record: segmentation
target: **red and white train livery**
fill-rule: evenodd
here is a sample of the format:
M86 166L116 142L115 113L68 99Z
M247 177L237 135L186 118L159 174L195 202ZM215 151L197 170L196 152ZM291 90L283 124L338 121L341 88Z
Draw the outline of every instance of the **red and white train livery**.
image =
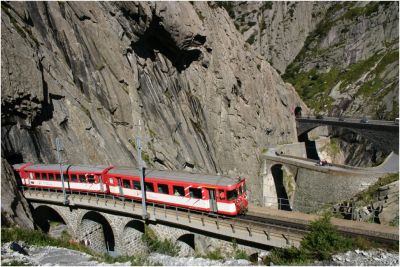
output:
M246 212L248 204L245 179L235 179L217 175L210 175L171 171L146 170L145 177L145 183L146 201L184 208L229 215L235 215ZM98 165L94 166L62 165L65 189L70 192L91 192L141 200L142 196L139 170L132 168L128 168ZM13 164L14 169L19 173L23 186L56 189L62 189L62 184L59 164Z

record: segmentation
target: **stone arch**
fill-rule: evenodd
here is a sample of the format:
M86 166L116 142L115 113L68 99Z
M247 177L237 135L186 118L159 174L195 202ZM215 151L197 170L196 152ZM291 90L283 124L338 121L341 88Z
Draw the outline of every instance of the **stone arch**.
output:
M104 216L97 212L93 211L88 211L90 212L85 213L78 227L78 237L81 242L90 248L97 252L103 253L115 251L115 241L113 229L108 221Z
M288 189L288 182L284 180L290 179L288 178L288 173L290 173L287 168L284 168L282 164L275 164L271 166L271 173L273 177L277 197L277 201L278 209L287 210L292 210L291 205L289 200Z
M121 254L130 256L133 255L144 254L148 252L148 248L142 240L142 236L145 230L145 225L143 221L137 220L130 220L125 226L122 232L121 241Z
M68 220L63 217L62 213L51 207L46 205L40 205L34 209L33 216L34 222L38 225L41 230L54 236L61 236L62 231L68 228L67 224Z
M179 256L184 257L191 256L194 254L195 248L195 235L191 233L187 233L180 236L176 241L176 243L180 248Z

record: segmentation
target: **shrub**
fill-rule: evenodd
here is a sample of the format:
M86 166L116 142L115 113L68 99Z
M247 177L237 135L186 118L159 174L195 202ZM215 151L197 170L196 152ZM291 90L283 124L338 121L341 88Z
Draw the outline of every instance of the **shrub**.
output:
M307 254L309 258L321 260L325 260L329 259L332 254L336 252L343 251L351 248L352 244L351 239L346 238L342 236L338 233L336 229L330 222L330 216L326 214L319 220L315 221L310 224L310 233L307 234L301 242L301 249Z
M243 259L249 261L250 261L250 257L247 253L246 251L239 249L238 248L235 252L234 258L237 259Z
M159 240L158 238L152 229L146 225L145 226L145 232L142 236L142 240L146 243L151 252L156 252L172 256L177 256L179 252L179 250L177 246L171 241L167 239L163 240Z
M206 258L214 260L219 260L224 259L224 256L222 255L221 248L218 248L213 251L211 251L206 254Z
M344 251L361 246L362 242L361 239L355 240L341 236L330 222L330 216L326 213L322 218L310 224L310 232L302 239L300 248L291 247L289 248L278 248L274 249L264 263L268 264L270 262L276 265L293 265L310 263L316 260L327 260L335 253Z

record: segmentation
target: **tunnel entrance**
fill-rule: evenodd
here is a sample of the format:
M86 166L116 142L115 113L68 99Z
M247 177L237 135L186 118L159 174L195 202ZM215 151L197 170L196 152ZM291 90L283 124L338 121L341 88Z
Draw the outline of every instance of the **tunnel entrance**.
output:
M302 116L302 108L298 106L297 106L294 111L295 117L298 118Z
M284 185L284 173L282 169L282 165L280 164L276 164L278 165L273 165L271 168L271 172L273 177L276 191L277 195L278 207L278 209L292 211L285 186Z
M112 254L115 253L115 241L113 231L110 225L104 216L103 216L97 212L91 211L83 216L79 229L80 233L79 237L82 243L95 251L102 253L108 253Z
M33 217L34 221L43 232L48 233L52 236L55 237L61 237L64 231L67 231L67 226L65 221L64 220L57 211L50 207L46 206L40 206L35 209L33 213Z

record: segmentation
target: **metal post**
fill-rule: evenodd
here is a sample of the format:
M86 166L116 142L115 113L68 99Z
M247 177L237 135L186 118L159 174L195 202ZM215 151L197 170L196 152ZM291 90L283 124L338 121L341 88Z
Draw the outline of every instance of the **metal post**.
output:
M139 121L139 135L136 139L136 144L138 155L138 165L140 173L141 195L142 193L142 207L143 211L142 216L143 219L147 219L146 202L145 186L144 179L144 170L142 162L142 158L141 154L142 150L140 134L140 119Z
M62 168L62 162L60 150L61 152L62 148L61 142L59 138L56 138L56 144L57 154L60 170L61 179L62 183L62 188L64 200L64 205L68 205L69 201L67 199L65 187L64 182L64 178Z

